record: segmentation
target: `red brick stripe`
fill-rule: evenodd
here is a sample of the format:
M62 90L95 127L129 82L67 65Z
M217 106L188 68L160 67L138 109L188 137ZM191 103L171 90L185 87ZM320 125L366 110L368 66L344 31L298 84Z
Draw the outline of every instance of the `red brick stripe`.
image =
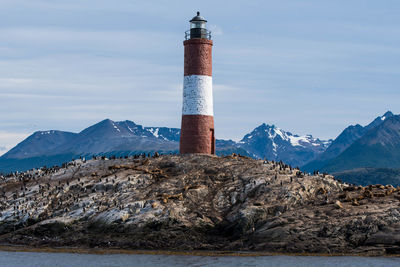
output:
M215 135L213 135L214 127L214 121L213 116L199 115L183 115L182 118L181 130L180 145L180 153L183 154L194 153L198 153L215 154Z
M212 40L204 39L191 39L184 41L184 50L185 48L184 57L184 76L193 75L203 75L212 76L212 47L213 43Z

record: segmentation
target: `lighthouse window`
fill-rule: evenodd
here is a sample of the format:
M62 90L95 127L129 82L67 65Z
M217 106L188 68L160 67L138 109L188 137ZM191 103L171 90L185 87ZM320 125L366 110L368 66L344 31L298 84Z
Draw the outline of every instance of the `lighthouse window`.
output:
M205 22L199 21L197 22L192 22L191 24L191 28L206 28L205 26Z

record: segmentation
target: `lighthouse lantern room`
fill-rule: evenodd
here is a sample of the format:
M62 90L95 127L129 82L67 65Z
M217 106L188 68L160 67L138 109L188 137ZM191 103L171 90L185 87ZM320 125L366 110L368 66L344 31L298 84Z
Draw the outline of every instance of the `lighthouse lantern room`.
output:
M204 17L200 16L200 12L197 12L197 15L190 20L190 30L186 32L186 39L196 38L200 38L211 39L211 32L207 30L206 25L207 21Z

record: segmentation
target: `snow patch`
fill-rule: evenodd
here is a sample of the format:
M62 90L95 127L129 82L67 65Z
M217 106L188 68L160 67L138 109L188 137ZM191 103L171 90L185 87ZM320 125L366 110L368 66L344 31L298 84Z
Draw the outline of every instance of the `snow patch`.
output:
M273 149L274 153L273 153L276 158L277 156L277 146L275 142L272 142Z
M274 132L276 133L275 136L278 135L284 140L288 140L287 139L286 133L279 128L275 128Z
M332 140L326 140L322 141L323 145L326 146L326 147L331 145L332 144Z
M52 134L54 133L53 129L52 131L45 131L41 132L41 135L45 135Z
M307 136L300 136L294 135L296 136L290 136L288 137L290 142L293 146L305 146L302 144L306 143L310 144L311 143L309 139L310 137L306 135Z
M151 134L157 138L162 138L163 140L170 141L167 138L159 134L159 128L147 128L147 129Z
M154 129L152 128L151 127L150 131L155 137L159 138L159 133L158 135L159 131L159 128Z
M113 123L112 123L114 128L119 132L121 132L119 128Z

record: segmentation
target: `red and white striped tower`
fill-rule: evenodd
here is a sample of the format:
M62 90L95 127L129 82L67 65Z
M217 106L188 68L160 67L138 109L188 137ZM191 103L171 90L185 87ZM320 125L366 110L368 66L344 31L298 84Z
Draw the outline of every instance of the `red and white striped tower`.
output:
M180 154L196 153L215 154L215 141L214 130L212 84L212 47L211 32L206 29L206 20L197 11L197 15L190 22L190 31L187 31L184 43L184 71L183 104L180 143Z

